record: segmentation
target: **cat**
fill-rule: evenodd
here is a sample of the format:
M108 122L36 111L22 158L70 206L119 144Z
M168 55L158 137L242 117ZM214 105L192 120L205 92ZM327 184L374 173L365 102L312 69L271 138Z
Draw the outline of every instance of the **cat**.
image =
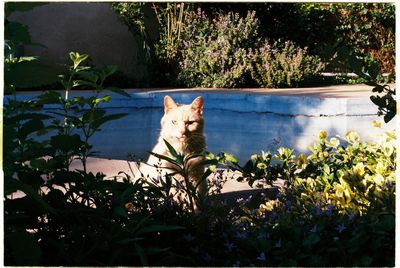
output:
M157 143L151 151L159 155L170 157L168 148L164 141L166 141L175 149L177 153L187 155L192 153L196 153L204 151L206 147L206 140L203 133L204 127L203 109L204 103L203 98L200 96L194 99L192 103L187 105L182 105L178 104L169 96L164 96L164 114L161 120L161 130ZM204 173L204 166L200 163L204 160L204 156L198 156L188 160L188 177L193 186L197 186L196 191L201 195L205 195L207 190L207 182L201 179ZM145 170L141 169L142 173L152 178L159 177L161 169L163 176L166 173L173 173L177 171L176 166L151 154L148 159Z

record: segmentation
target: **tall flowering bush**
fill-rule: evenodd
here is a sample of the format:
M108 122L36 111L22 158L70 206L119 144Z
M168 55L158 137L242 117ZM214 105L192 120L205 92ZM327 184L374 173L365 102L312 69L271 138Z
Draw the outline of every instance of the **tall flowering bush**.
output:
M189 87L237 87L244 84L250 70L249 50L253 46L257 39L257 30L259 26L258 20L255 16L255 12L248 12L246 17L242 18L237 14L230 12L226 15L221 15L213 19L208 18L204 12L199 9L195 12L191 12L186 18L185 23L186 27L182 33L183 46L180 64L180 70L177 78L180 83Z
M258 85L262 87L289 87L298 86L305 82L323 70L324 65L317 56L308 55L307 48L302 49L295 46L294 42L287 41L280 48L279 43L275 42L271 44L269 42L265 42L263 46L255 49L253 53L251 53L251 59L253 66L251 69L251 75Z

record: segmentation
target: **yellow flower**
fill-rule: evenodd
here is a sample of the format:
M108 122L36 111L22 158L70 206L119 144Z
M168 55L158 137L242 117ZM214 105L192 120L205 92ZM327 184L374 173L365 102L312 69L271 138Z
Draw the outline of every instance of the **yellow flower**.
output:
M346 141L350 142L348 143L352 143L359 142L360 141L360 137L359 134L353 131L349 131L349 133L348 131L345 137Z
M329 142L327 144L328 146L336 148L340 145L340 141L336 138L331 138Z
M320 131L319 135L319 139L322 139L320 140L325 139L326 139L327 135L328 136L326 131L324 130L322 131Z
M379 128L381 128L381 126L382 122L377 120L373 120L372 122L372 126Z

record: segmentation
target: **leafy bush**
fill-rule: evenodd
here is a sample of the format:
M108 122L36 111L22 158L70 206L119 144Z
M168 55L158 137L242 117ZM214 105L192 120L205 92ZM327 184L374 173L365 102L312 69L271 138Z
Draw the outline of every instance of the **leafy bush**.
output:
M221 15L213 19L208 18L204 12L199 9L195 12L192 12L187 15L185 23L186 27L182 33L183 46L180 64L180 69L177 80L185 86L194 87L236 87L244 85L246 81L246 76L249 72L250 62L248 57L249 49L254 46L257 39L258 21L255 16L255 12L248 12L246 17L242 18L238 14L230 13L226 15Z
M394 266L395 202L396 140L395 132L386 132L376 143L361 142L357 133L349 132L343 139L344 145L335 137L328 140L326 131L319 133L319 140L311 149L311 154L307 157L302 154L296 157L290 149L280 148L274 157L269 152L254 156L242 167L233 159L229 165L232 169L252 175L246 179L253 185L255 179L269 183L279 178L285 180L286 185L276 197L266 201L255 212L242 205L241 217L237 217L237 222L242 224L243 230L247 230L247 245L240 248L243 250L251 248L252 253L241 253L247 256L256 255L250 263L241 261L241 265L282 266Z
M251 57L252 57L253 67L251 71L252 78L255 80L260 87L297 87L318 74L322 70L324 66L317 56L309 56L306 49L297 48L293 42L287 41L281 49L278 43L276 42L271 45L267 42L261 47L255 50Z
M384 73L389 73L394 72L395 62L395 6L390 3L364 3L360 4L334 4L330 7L332 11L337 18L339 22L336 27L336 34L338 37L338 46L349 46L367 65L370 60L377 60L380 66L380 70Z
M223 85L230 87L241 86L250 87L254 86L254 80L246 78L247 65L242 63L247 62L244 49L237 52L229 50L235 48L255 48L259 47L250 41L255 39L270 40L270 43L292 41L302 48L307 47L309 55L318 55L326 65L326 70L335 72L346 73L349 69L336 65L330 61L333 54L329 47L336 49L343 46L348 46L366 66L376 60L379 64L379 73L394 73L395 61L395 6L391 3L353 3L349 4L299 3L197 3L185 4L185 9L178 3L166 5L135 3L115 3L114 8L134 32L144 36L146 50L148 55L152 53L156 56L151 69L158 69L157 79L169 77L162 82L173 86L178 74L178 82L184 85L196 86ZM227 16L232 18L231 22L235 24L232 14L244 18L248 15L249 10L256 11L257 17L252 20L258 21L254 26L256 38L251 37L249 43L243 46L238 43L229 44L227 49L220 44L207 44L208 40L202 41L188 31L188 35L184 38L180 35L186 26L200 34L212 35L209 30L205 30L204 26L210 27L215 24L211 20L217 21ZM145 15L146 10L156 17L160 28L158 37L153 42L148 30L150 21ZM200 24L187 12L198 7L206 12L202 15L198 17L208 21ZM242 67L234 68L226 63L231 56L237 58L237 63ZM199 69L206 72L205 78L198 78L190 72L199 73ZM226 32L228 41L242 33ZM196 64L191 57L197 55L200 62L204 53L204 62ZM219 59L215 59L208 54L207 49L213 53L218 53ZM193 19L200 29L195 30L191 25ZM225 33L214 28L214 35ZM181 49L189 49L194 51L185 52L181 55ZM238 74L244 74L244 78L238 81ZM228 79L235 80L231 82L223 82ZM185 46L181 41L187 41ZM171 19L167 22L168 15ZM169 38L173 32L173 38ZM207 66L206 62L212 63ZM204 85L200 84L204 80Z
M383 117L386 123L392 120L396 116L397 110L397 103L395 97L396 93L396 89L387 84L396 76L392 72L388 77L382 78L379 63L376 61L369 61L369 64L365 65L361 59L346 47L340 47L338 50L336 59L338 63L353 71L359 78L363 79L363 82L368 85L373 87L372 92L379 94L370 96L371 101L378 106L378 115Z

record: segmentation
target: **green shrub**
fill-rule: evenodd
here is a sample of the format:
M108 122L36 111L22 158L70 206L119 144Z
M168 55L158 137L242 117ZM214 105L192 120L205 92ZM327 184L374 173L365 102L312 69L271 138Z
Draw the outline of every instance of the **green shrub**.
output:
M324 66L317 56L309 56L306 49L297 48L293 42L287 41L281 48L277 42L270 44L267 42L261 47L255 50L251 56L253 65L251 72L252 78L256 81L258 86L263 87L296 87L302 85L322 71Z
M327 139L327 133L322 131L316 144L311 147L311 154L307 157L302 154L296 157L290 149L280 148L274 156L269 153L254 156L242 167L233 159L229 160L228 167L248 175L242 176L252 184L258 179L269 184L279 178L285 180L286 185L276 197L262 202L258 210L251 210L249 206L241 204L241 212L238 211L237 224L246 230L247 244L242 246L241 250L252 248L244 256L254 256L253 260L240 259L242 265L279 266L394 266L395 208L396 137L394 132L387 132L375 142L361 142L357 133L349 132L342 140L343 146L338 138Z
M394 72L395 62L395 6L391 3L365 3L353 4L332 4L330 7L331 11L337 18L338 22L336 28L336 34L338 38L338 46L348 46L367 64L372 60L377 60L379 64L382 73L389 73Z
M226 15L221 15L213 19L206 16L204 12L199 8L197 12L192 12L187 15L185 23L186 27L182 33L183 47L181 53L180 70L177 78L180 83L189 87L236 87L244 85L250 68L250 62L248 57L249 49L254 46L257 39L258 20L255 16L255 12L248 12L246 17L242 18L238 14L230 13Z

